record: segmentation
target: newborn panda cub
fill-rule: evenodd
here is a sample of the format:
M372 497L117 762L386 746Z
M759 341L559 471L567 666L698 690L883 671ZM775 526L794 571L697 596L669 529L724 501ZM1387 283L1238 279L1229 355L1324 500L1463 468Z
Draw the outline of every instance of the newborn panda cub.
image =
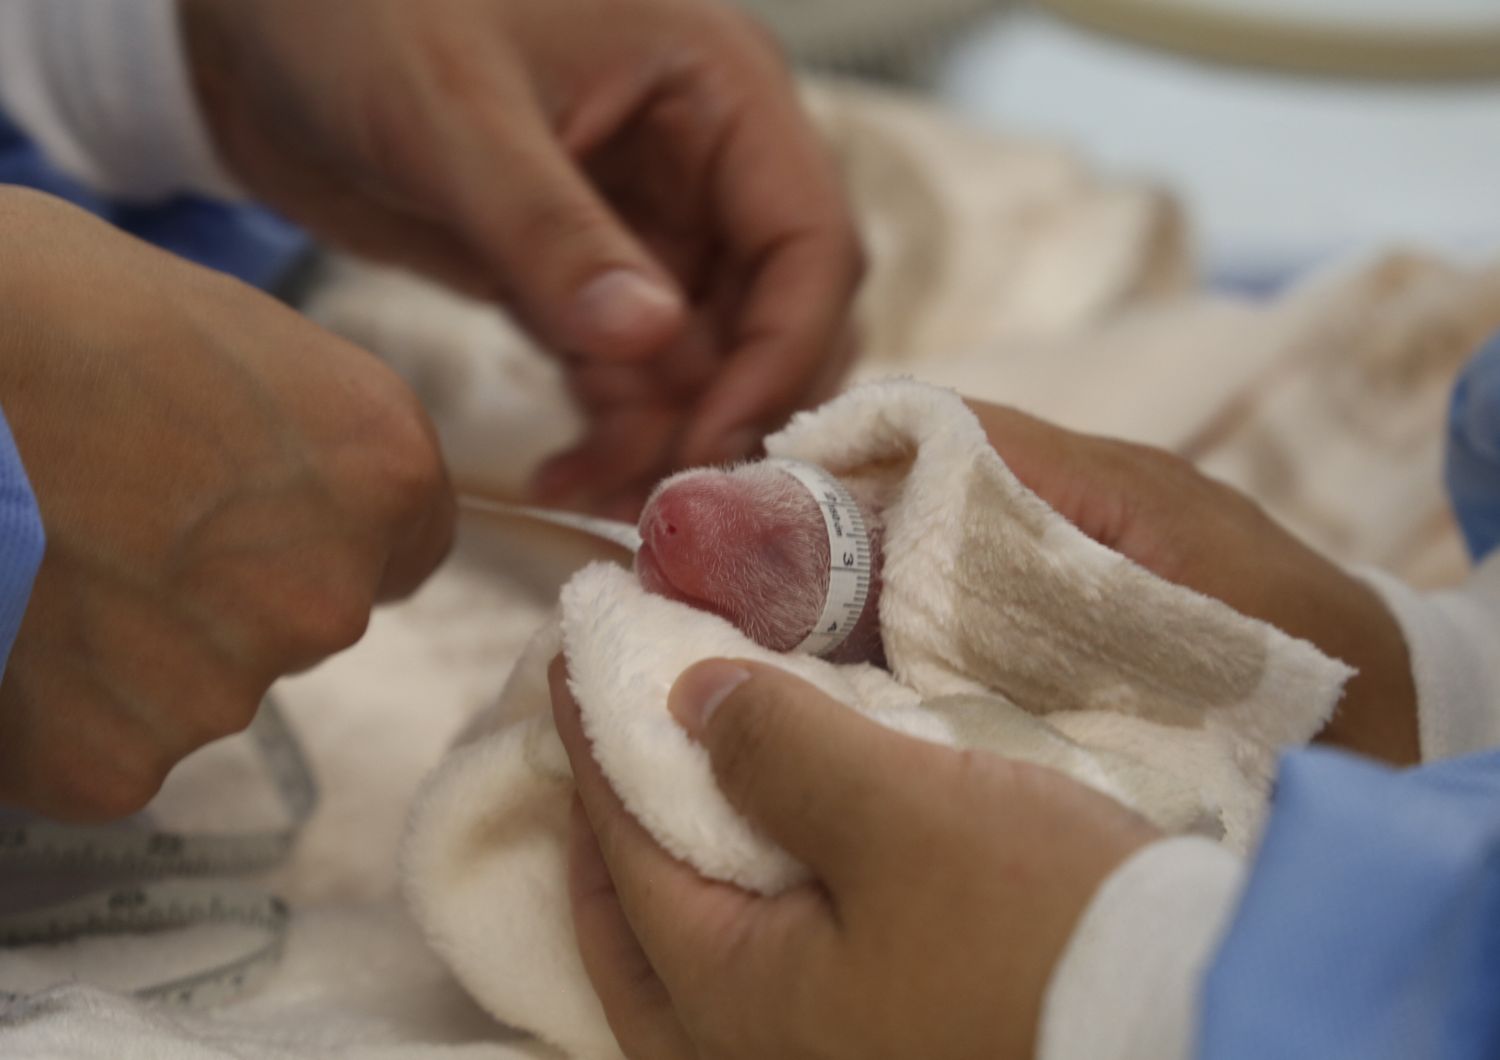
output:
M769 649L787 652L801 645L821 615L830 580L830 546L820 505L806 486L773 462L758 462L726 470L687 471L665 480L648 499L638 527L643 541L635 560L636 575L645 590L724 617L752 640ZM845 640L824 655L830 662L885 664L877 612L880 590L882 524L872 496L856 482L843 482L857 504L869 535L872 574L869 593L860 616Z

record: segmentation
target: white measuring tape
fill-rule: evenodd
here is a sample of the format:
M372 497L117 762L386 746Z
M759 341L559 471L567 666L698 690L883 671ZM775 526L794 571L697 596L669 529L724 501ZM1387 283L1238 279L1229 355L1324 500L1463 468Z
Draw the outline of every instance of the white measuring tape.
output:
M52 945L111 935L148 933L207 925L230 925L253 929L259 939L198 971L166 981L145 984L130 991L136 998L190 1005L211 1005L236 997L275 965L284 947L288 910L278 898L226 877L268 870L284 861L317 800L316 787L304 755L274 700L266 697L248 731L290 820L286 827L257 833L194 835L119 827L76 827L44 823L0 826L0 873L17 880L28 871L46 874L95 872L126 877L131 881L96 892L0 917L0 950L40 945ZM0 986L0 1018L8 1006L25 1006L26 995Z
M797 480L812 494L823 517L829 548L829 579L820 616L808 635L794 650L825 657L842 645L864 611L871 588L872 563L869 533L856 501L839 479L819 466L799 460L775 459L768 462Z

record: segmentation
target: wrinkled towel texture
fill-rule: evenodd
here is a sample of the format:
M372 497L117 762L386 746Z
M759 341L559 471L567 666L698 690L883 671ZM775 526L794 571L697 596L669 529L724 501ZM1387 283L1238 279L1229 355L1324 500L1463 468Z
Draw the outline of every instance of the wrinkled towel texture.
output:
M797 420L766 443L770 455L812 461L848 479L866 479L885 500L886 562L880 610L889 671L765 651L720 618L644 592L630 573L607 563L584 568L564 587L558 619L541 630L519 663L496 709L480 716L427 783L414 809L403 855L404 891L433 945L479 1002L506 1023L530 1030L580 1059L620 1055L582 969L566 899L566 836L572 788L568 764L551 719L545 668L562 649L596 759L628 808L668 850L707 876L773 894L806 879L806 870L747 824L718 792L705 751L691 742L666 710L667 691L681 672L699 659L728 656L767 661L792 671L851 708L899 731L946 745L984 749L1049 765L1128 803L1168 830L1205 832L1242 851L1252 835L1279 747L1305 742L1326 722L1352 670L1305 643L1158 577L1086 537L1021 484L993 451L973 413L951 392L912 381L868 384Z

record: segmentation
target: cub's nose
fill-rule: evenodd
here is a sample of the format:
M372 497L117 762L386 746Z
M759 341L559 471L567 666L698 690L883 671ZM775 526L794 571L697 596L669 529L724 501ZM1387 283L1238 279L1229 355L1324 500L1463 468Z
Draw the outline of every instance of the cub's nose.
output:
M668 584L678 593L700 601L719 604L725 588L716 583L716 575L745 545L736 531L736 510L745 503L728 475L721 472L702 472L671 483L652 499L642 517L640 528L644 551Z

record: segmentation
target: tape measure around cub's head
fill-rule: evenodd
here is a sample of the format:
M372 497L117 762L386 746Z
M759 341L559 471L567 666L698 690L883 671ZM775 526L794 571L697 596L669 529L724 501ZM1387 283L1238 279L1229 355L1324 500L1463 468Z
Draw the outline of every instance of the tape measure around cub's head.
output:
M829 545L829 579L824 603L817 623L794 651L821 656L829 655L843 643L866 607L873 575L869 532L856 501L839 479L819 466L803 461L776 457L765 462L787 473L811 493L821 511ZM468 509L531 519L572 529L612 542L633 552L639 549L642 541L637 528L632 524L461 494L460 503Z
M862 614L869 597L873 567L869 532L856 500L840 480L823 468L805 461L777 458L767 462L794 478L812 494L822 515L829 547L829 577L823 605L818 620L806 637L794 651L826 657L843 644Z

